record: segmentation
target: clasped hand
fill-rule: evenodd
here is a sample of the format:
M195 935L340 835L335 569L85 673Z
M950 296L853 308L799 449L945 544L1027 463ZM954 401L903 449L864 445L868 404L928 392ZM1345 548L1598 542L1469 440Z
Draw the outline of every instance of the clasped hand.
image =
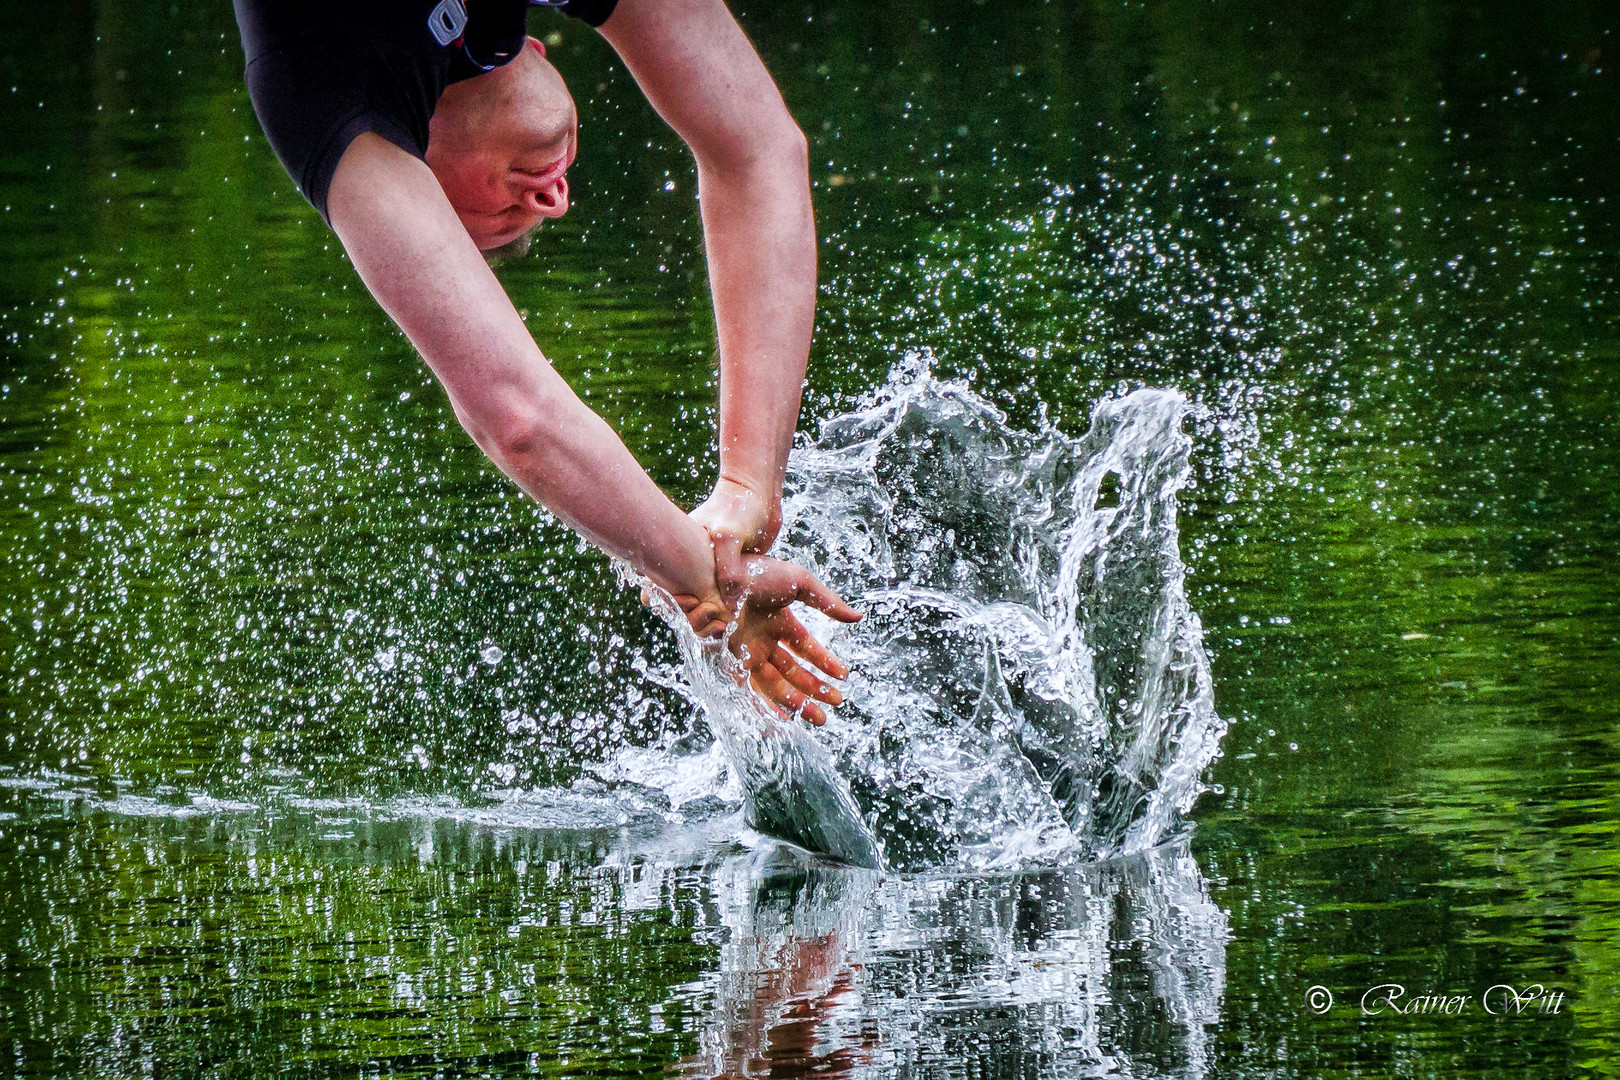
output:
M789 607L801 601L844 623L857 622L862 616L804 567L754 553L768 549L780 528L780 510L742 485L722 479L712 497L691 514L707 529L715 551L718 597L676 596L694 631L701 636L720 636L731 623L727 645L747 670L750 683L768 702L820 726L827 716L819 703L841 704L841 692L826 678L843 679L849 669L807 630Z

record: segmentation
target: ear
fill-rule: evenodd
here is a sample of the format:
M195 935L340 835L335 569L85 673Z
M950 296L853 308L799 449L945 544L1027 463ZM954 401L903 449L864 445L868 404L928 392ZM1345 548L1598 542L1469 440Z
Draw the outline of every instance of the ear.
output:
M545 57L546 53L544 45L539 39L531 36L526 38L527 44L538 52L541 57Z

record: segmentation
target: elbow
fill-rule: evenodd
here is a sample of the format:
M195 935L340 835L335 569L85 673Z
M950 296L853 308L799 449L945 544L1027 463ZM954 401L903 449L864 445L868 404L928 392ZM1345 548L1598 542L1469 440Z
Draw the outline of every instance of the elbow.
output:
M538 423L525 421L512 421L497 427L490 437L489 456L506 472L513 475L522 475L532 471L532 465L543 453L543 429Z
M786 168L808 177L809 157L808 141L802 130L790 115L785 115L781 131L774 138L774 155Z
M809 163L808 140L784 106L765 117L693 148L701 170L716 176L739 179L768 177L778 181L801 182L808 186Z
M772 170L786 177L802 181L808 188L809 160L809 150L807 138L794 120L784 111L778 129L769 139L769 148L767 152L772 163Z
M543 416L536 409L510 408L479 416L465 416L461 418L464 427L490 460L506 474L522 482L522 477L534 475L536 463L545 456L550 432Z

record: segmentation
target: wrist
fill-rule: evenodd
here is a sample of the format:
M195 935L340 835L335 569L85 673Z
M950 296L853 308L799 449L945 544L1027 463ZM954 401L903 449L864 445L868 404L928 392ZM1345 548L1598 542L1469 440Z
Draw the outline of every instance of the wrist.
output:
M651 560L638 569L662 589L676 597L689 597L706 600L717 596L719 591L714 571L713 546L704 527L671 504L679 518L671 523L673 536L666 532L662 548L666 557L655 561Z
M781 518L782 475L776 474L762 478L723 469L714 489L714 495L751 507L766 524L766 528L773 536Z
M767 506L773 506L779 502L782 478L779 474L760 475L744 470L722 466L714 488L715 492L753 498Z

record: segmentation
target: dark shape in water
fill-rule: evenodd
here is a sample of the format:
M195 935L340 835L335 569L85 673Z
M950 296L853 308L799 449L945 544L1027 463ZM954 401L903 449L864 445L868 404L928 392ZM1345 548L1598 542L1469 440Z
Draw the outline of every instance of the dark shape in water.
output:
M745 821L758 831L852 866L867 868L882 868L883 861L876 841L830 759L803 731L793 732L771 724L746 740L733 733L727 741L728 759L741 771L745 793Z

